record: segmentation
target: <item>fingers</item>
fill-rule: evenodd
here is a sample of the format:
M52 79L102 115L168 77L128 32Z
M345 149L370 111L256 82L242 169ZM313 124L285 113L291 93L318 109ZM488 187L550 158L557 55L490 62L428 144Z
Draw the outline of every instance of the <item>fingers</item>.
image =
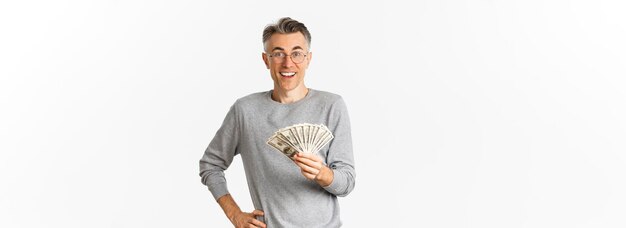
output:
M319 173L319 169L321 168L316 168L317 164L306 164L302 162L298 161L295 163L300 167L303 172L309 173L314 175L318 175L316 174Z
M259 227L266 228L266 224L258 220L254 219L251 221L251 225L255 225L251 227Z
M295 163L299 166L301 170L301 174L306 178L310 180L314 180L320 172L320 170L306 165L300 162L296 161Z
M251 213L254 215L259 216L263 216L264 214L264 212L260 210L255 210Z
M322 162L321 158L316 155L312 154L304 153L298 153L294 156L294 160L296 164L300 167L301 171L301 172L306 178L310 180L314 180L321 171L324 165Z
M312 160L316 162L320 162L322 161L320 157L312 153L305 153L299 152L298 154L297 152L295 156L298 158L306 158Z
M316 176L315 174L308 173L306 172L301 170L301 174L306 178L309 180L314 180Z
M303 163L304 164L311 167L319 169L323 164L320 158L315 155L303 153L299 153L294 156L294 161Z
M248 222L252 225L255 225L251 227L260 227L265 228L266 226L266 224L254 218L254 216L263 216L264 214L264 212L260 210L253 210L251 214L253 218Z
M237 227L257 227L266 228L266 224L256 219L256 216L263 216L264 212L260 210L255 210L250 213L240 212L240 215L236 217L234 222L232 223Z

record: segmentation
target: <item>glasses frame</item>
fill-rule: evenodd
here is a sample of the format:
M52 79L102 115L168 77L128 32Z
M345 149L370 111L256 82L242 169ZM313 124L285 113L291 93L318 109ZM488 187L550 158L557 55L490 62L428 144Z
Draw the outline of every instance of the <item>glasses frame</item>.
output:
M285 54L285 57L280 58L280 61L274 61L277 63L282 63L285 61L286 57L289 56L290 59L293 63L298 64L303 63L307 56L308 56L309 52L305 52L295 51L288 55L286 53L284 52L266 53L265 54L271 59L276 57L277 58L279 57L274 55L277 54ZM293 55L295 53L303 53L303 56L302 61L298 62L295 61Z

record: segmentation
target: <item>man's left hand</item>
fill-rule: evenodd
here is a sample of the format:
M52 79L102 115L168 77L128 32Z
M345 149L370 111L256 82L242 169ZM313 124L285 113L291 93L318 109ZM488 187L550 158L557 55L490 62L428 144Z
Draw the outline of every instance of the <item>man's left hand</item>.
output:
M302 153L298 152L300 153L295 154L293 158L295 162L300 168L302 173L307 179L316 181L320 186L324 187L328 186L332 183L334 176L332 170L325 165L320 157L314 154L306 153Z

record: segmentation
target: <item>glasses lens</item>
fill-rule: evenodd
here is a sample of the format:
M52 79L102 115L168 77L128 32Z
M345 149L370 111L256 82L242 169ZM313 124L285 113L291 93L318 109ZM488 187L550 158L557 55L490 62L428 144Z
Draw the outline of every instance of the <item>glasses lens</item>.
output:
M284 58L286 55L284 53L278 52L276 53L272 53L268 55L272 58L273 63L274 62L279 63L283 62Z
M304 59L304 54L301 52L295 52L291 54L292 61L295 63L301 63Z

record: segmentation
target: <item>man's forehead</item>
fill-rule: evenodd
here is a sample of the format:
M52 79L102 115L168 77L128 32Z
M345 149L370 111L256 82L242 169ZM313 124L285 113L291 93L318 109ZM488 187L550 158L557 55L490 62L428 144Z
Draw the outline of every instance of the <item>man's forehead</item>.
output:
M268 39L267 48L272 51L275 50L298 50L296 49L306 50L308 46L306 40L303 35L299 32L295 33L285 34L274 34Z

